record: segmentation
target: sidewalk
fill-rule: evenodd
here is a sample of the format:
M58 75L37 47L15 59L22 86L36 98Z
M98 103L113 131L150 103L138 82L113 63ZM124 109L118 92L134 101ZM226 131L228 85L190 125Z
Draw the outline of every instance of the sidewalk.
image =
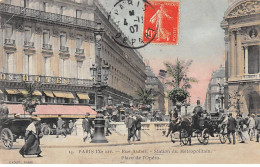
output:
M66 148L77 147L95 147L110 146L114 146L129 145L129 144L127 140L127 135L117 134L116 132L112 131L112 135L110 136L105 136L108 141L108 143L90 143L90 141L83 142L83 135L73 136L68 135L65 139L64 136L59 136L59 138L56 138L56 135L52 135L44 136L40 141L42 149L43 148L61 148L68 147ZM133 142L131 138L131 144L137 145L138 144L143 144L162 143L171 142L170 139L170 135L168 138L164 136L162 136L162 133L151 134L147 133L146 134L142 131L141 137L141 141L137 141ZM14 146L21 146L24 144L24 140L19 139L17 142L14 142Z

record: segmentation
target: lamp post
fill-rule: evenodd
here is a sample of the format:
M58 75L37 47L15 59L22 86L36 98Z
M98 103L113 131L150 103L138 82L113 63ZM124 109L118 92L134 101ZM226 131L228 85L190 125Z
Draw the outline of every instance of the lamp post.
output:
M103 95L102 91L107 87L107 83L109 72L109 66L106 64L102 66L100 60L96 60L97 64L93 64L91 68L90 67L91 75L94 79L94 83L93 86L95 90L96 96L96 110L98 114L97 115L95 120L95 127L94 136L91 142L92 143L106 143L108 142L106 138L105 139L104 128L105 122L103 113L102 112L102 103ZM97 48L99 58L100 58L100 54L102 47L102 39L104 34L104 30L101 28L101 24L97 22L97 28L94 32L95 39L95 43Z

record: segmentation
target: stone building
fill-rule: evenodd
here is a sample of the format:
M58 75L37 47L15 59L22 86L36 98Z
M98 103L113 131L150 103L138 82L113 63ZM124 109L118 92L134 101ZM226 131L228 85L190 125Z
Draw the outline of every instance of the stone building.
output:
M219 110L220 109L224 107L223 104L223 98L224 89L223 89L225 77L225 68L221 66L220 67L220 68L212 73L211 79L209 83L206 95L205 104L204 102L205 108L208 112L218 112Z
M22 81L36 81L42 83L42 87L33 93L38 96L42 104L78 104L95 106L95 91L93 87L93 81L90 72L90 67L98 62L107 63L110 67L110 74L108 78L108 87L103 91L104 95L102 106L106 106L108 96L112 96L114 105L121 102L131 103L133 92L138 86L145 87L145 66L142 60L142 56L136 51L122 48L113 42L111 38L111 33L115 34L118 31L112 23L108 22L102 12L103 8L99 6L92 0L4 0L0 2L0 19L1 23L0 36L0 95L6 102L17 103L23 94L27 94L22 85ZM97 22L101 22L105 28L105 33L102 46L102 53L98 55L93 32L97 29Z
M160 111L161 113L165 114L165 100L164 87L162 83L155 75L152 70L150 66L146 66L146 72L147 78L145 84L146 82L146 87L147 89L151 89L153 90L153 94L157 97L155 97L155 101L152 107L152 110L156 112L156 111Z
M224 19L221 24L221 26L225 31L226 56L225 61L225 77L228 85L225 89L225 108L231 107L230 110L235 111L240 111L246 114L249 113L259 113L260 111L260 65L260 0L234 0L229 2L229 6L225 14Z

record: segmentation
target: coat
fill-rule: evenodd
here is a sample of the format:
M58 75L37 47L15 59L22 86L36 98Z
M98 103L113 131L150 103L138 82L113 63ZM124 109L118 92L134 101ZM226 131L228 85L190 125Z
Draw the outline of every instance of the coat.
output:
M237 123L237 122L234 117L230 117L228 118L228 122L227 126L228 124L227 129L230 131L235 131Z
M88 119L83 119L82 124L83 129L85 132L89 132L91 129L92 128L94 127L92 120L91 120L87 118Z
M251 129L255 127L255 121L253 117L250 117L248 121L248 128Z
M136 119L136 128L141 128L141 123L142 119L141 116L137 116Z
M62 129L63 127L64 121L62 119L58 119L57 123L57 127L58 129Z
M131 117L127 117L125 120L126 127L128 128L132 128L133 127L135 122L133 118Z
M260 130L260 117L258 116L255 120L255 128L258 130Z

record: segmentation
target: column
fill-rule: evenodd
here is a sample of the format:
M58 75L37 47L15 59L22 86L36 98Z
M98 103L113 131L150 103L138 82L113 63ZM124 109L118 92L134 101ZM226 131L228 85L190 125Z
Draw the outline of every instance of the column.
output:
M243 52L244 50L241 44L242 42L242 37L243 33L242 29L238 29L237 34L237 48L236 61L237 59L236 64L236 73L238 76L242 76L244 73L243 65L244 63L244 54Z
M231 77L235 75L235 60L234 62L235 56L235 36L233 31L229 32L231 33L230 50L230 54L229 63L228 68L229 66L229 77Z
M244 60L245 64L244 62L245 72L246 76L248 73L248 46L244 46L245 53L244 51L245 57L245 62Z

